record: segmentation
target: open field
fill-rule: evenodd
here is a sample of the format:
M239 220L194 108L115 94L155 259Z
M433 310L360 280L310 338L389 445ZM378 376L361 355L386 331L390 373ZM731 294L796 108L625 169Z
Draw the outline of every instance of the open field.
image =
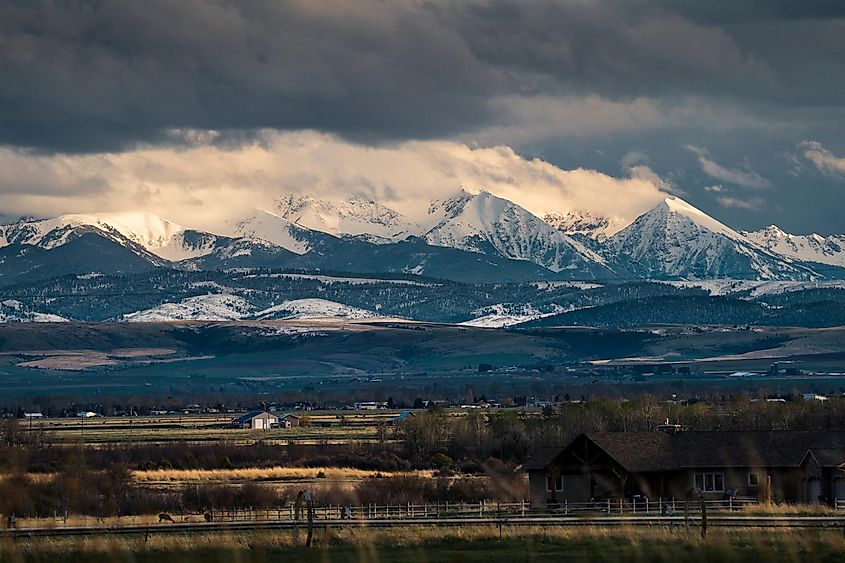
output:
M284 561L399 562L405 563L446 561L479 562L504 561L597 561L682 562L731 561L779 563L812 561L822 563L840 561L845 543L841 530L712 530L704 540L695 532L688 536L681 531L664 528L562 528L462 527L445 529L416 526L376 530L355 528L316 530L312 549L295 544L291 532L250 532L156 536L79 538L44 538L5 540L0 549L3 561L13 563L99 561L106 562L245 562Z
M541 365L576 366L583 362L614 365L659 361L691 366L697 373L734 367L763 369L775 359L797 361L803 369L845 374L845 328L810 329L798 328L691 327L675 326L631 329L547 328L500 330L438 324L397 322L382 323L270 321L256 322L103 323L99 324L55 323L0 325L0 391L7 396L47 393L72 395L205 393L218 395L269 392L305 395L375 394L388 388L423 389L484 385L492 381L524 391L533 383L546 380L574 383L569 374L558 370L541 374L533 370ZM475 368L482 363L516 369L479 374Z
M337 411L307 411L308 426L262 430L238 429L232 427L231 420L243 413L209 414L175 414L146 416L47 418L21 422L21 431L37 438L43 443L60 444L84 443L89 445L106 444L182 442L202 443L225 442L233 444L249 444L261 441L278 445L297 444L342 444L352 442L364 443L379 440L379 429L384 427L387 422L401 413L397 410L382 410L369 412L341 410Z

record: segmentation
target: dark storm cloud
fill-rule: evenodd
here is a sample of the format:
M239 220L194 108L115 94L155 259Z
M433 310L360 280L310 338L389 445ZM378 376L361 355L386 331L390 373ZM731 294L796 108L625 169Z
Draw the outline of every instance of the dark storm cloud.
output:
M498 124L501 97L570 96L596 95L613 100L647 97L656 99L707 98L780 120L794 112L842 106L845 98L845 30L840 2L614 1L528 2L520 0L383 2L364 0L235 2L187 0L22 2L0 1L0 143L49 150L80 151L118 150L136 142L174 143L170 128L197 128L239 132L262 128L296 129L311 128L367 140L446 136Z

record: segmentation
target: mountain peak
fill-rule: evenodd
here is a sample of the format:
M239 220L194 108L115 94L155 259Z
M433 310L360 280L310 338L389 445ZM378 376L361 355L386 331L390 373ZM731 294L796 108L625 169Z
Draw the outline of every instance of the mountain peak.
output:
M577 234L586 235L597 240L605 238L624 228L625 224L614 218L596 215L588 211L571 209L563 213L549 213L544 216L543 220L557 230L565 234L572 235Z
M418 230L397 212L374 200L370 195L355 193L344 199L317 199L311 196L288 194L276 200L276 214L296 225L312 230L319 231L336 236L344 236L361 237L372 242L391 242L403 239Z
M657 210L665 210L672 214L683 217L700 227L736 240L743 239L742 235L679 197L675 196L669 196L654 209Z

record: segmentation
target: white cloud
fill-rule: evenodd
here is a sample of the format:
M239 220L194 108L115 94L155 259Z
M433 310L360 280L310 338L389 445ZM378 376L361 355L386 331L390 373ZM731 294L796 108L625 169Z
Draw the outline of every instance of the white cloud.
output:
M755 171L748 168L744 170L730 169L725 167L710 159L708 153L705 149L689 145L684 147L697 155L697 158L703 172L709 176L718 180L729 183L749 188L761 188L769 186L769 181Z
M753 198L748 200L731 197L718 197L717 201L722 207L751 210L759 210L763 207L764 201L760 198Z
M186 148L147 147L125 152L88 155L42 155L0 148L0 205L6 212L42 216L73 212L144 210L196 228L222 229L226 219L256 207L272 205L273 200L285 192L307 193L322 197L339 197L354 193L364 193L411 215L424 213L430 199L452 196L462 185L471 190L483 189L516 202L539 215L576 208L629 222L661 200L667 186L647 167L635 167L628 178L616 178L590 169L563 170L543 160L523 158L508 147L473 148L453 141L416 141L384 146L365 146L314 132L305 131L289 133L266 132L258 142L227 149L210 143L213 133L181 132L196 143Z
M798 148L803 151L803 156L807 159L821 172L830 176L845 176L845 158L835 156L826 148L820 143L816 141L804 141L798 144Z

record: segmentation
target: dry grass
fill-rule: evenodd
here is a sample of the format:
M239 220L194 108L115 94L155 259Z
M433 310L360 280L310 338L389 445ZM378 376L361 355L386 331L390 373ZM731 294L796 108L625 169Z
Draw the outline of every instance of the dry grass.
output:
M261 468L226 469L198 470L167 469L133 472L133 481L139 484L166 483L233 483L251 481L290 481L295 482L321 480L339 482L359 481L380 476L384 477L411 476L428 478L432 477L432 471L420 471L397 473L373 471L342 467L279 467Z
M750 505L743 507L742 513L752 515L793 516L798 515L815 516L838 515L843 515L842 510L837 510L830 506L824 505L788 504L779 504L770 503L766 504Z
M664 528L565 527L545 528L515 527L461 527L457 528L405 527L407 528L319 530L315 532L315 557L324 549L323 560L332 560L331 555L367 552L370 556L363 560L377 561L385 551L407 552L407 562L436 560L440 551L465 553L463 560L522 560L525 548L544 549L558 555L565 549L571 556L582 555L588 560L685 561L706 561L718 558L727 561L825 561L845 551L845 538L840 531L738 530L713 529L703 541L696 532L689 535ZM290 551L295 545L291 532L268 531L251 533L221 533L127 537L50 538L24 539L0 545L0 561L67 560L72 557L132 560L148 555L181 562L185 554L227 554L237 560L251 560L243 553L288 553L302 557L303 551Z

